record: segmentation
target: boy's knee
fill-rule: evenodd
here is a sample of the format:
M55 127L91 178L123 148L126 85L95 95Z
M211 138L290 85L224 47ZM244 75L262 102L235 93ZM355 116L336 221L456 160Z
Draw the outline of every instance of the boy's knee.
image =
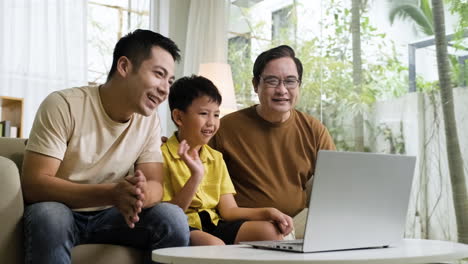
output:
M217 237L213 235L206 233L202 231L197 230L195 231L191 231L190 234L190 245L193 246L198 246L217 245L225 245L224 241Z
M209 239L208 238L207 245L225 245L225 243L223 242L224 241L216 237L213 237Z

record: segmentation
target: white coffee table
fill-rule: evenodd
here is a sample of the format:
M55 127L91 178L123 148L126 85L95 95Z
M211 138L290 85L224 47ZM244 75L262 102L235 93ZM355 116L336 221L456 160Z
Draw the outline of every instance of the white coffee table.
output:
M315 264L320 263L333 264L388 264L411 263L432 263L456 260L468 258L468 245L445 241L410 239L405 239L398 246L386 248L354 250L314 253L296 253L280 251L256 249L245 245L215 246L182 247L174 248L169 248L154 250L152 254L153 261L164 263L183 264L230 264L275 263L279 264L296 263L311 263Z

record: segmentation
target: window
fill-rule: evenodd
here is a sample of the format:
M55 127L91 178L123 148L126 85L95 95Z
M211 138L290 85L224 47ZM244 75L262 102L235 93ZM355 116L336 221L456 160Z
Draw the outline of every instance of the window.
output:
M228 62L230 65L234 65L237 67L231 67L233 78L233 80L242 80L234 83L237 100L241 102L240 106L244 107L249 105L257 99L252 88L251 90L251 84L249 76L251 71L246 71L246 69L251 69L253 64L251 58L251 37L249 33L243 34L237 34L237 35L228 39Z
M280 41L285 39L289 39L294 37L294 24L292 18L293 6L291 5L273 12L272 15L272 40Z
M112 53L117 40L129 32L138 28L149 29L149 16L150 0L96 0L88 2L88 82L91 84L100 84L105 82L112 63Z
M241 57L245 59L250 59L251 49L250 38L250 34L246 33L248 34L236 36L228 39L228 60L232 59L235 55L234 52L239 52L241 53ZM231 63L231 60L227 62Z
M229 53L238 104L247 107L252 105L252 62L261 52L282 44L288 44L295 48L296 56L303 62L303 73L297 109L321 120L327 127L340 151L364 151L414 155L418 157L416 180L413 184L413 198L409 206L408 221L405 233L407 237L455 240L458 235L454 209L466 202L461 192L453 198L452 191L458 191L450 177L454 177L463 188L467 181L468 142L463 133L468 126L468 112L465 107L468 96L466 86L468 71L468 40L462 40L462 35L468 36L468 31L458 35L458 40L449 42L448 50L450 63L445 68L449 73L454 97L452 101L455 119L447 130L458 131L457 143L454 136L447 140L444 116L449 101L441 97L439 81L435 48L415 49L420 44L427 44L433 33L434 20L430 0L421 0L414 6L426 23L418 24L421 20L413 20L404 2L394 1L387 6L371 1L360 1L360 30L361 50L354 50L363 59L359 68L354 59L351 27L352 15L352 1L342 0L279 0L275 1L262 1L241 9L241 11L230 15L232 32L250 32L250 42L244 43L246 49L250 49L251 58L241 60L236 52ZM457 31L456 26L468 24L465 6L456 1L445 3L446 33ZM454 155L450 162L457 162L459 170L454 174L448 165L449 155ZM230 46L242 45L242 40L230 39ZM395 10L399 10L392 24L389 19ZM456 213L467 219L465 213L458 208ZM353 75L355 69L362 69L362 74ZM247 26L236 31L242 21ZM353 85L360 75L361 85ZM456 144L461 150L454 151Z

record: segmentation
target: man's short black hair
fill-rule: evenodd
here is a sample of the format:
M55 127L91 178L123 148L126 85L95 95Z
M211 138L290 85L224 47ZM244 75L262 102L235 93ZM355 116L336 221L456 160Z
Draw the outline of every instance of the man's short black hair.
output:
M195 99L204 96L208 96L211 100L221 106L222 98L216 86L208 79L204 77L200 76L193 75L189 77L183 77L174 82L171 86L168 99L171 113L174 109L178 109L185 112Z
M255 87L259 83L260 79L260 75L262 74L264 69L268 63L272 60L279 59L279 58L288 57L292 59L295 63L299 77L299 81L302 81L303 66L299 59L295 57L295 52L290 46L284 45L279 46L263 52L259 55L255 61L253 69L253 80Z
M107 78L109 80L115 72L117 67L117 63L120 57L125 56L130 60L134 67L134 71L137 71L143 61L151 57L151 51L154 46L158 46L170 53L175 62L180 60L179 47L170 39L158 33L148 30L138 29L127 34L118 41L114 49L113 56L113 62Z

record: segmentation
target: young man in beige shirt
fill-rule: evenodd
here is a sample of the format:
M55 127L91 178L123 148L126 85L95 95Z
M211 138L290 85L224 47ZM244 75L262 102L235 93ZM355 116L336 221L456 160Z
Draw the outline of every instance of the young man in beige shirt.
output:
M136 30L120 39L115 47L112 67L105 85L73 88L52 93L42 103L37 113L27 146L23 165L22 182L23 192L27 205L24 215L25 245L25 263L71 263L71 250L75 245L90 243L103 243L130 246L147 251L147 261L151 263L150 256L151 250L163 247L189 245L189 232L186 217L178 206L161 202L163 191L163 160L160 148L160 124L156 109L167 97L168 90L174 79L175 61L179 59L179 50L173 41L157 33L146 30Z

